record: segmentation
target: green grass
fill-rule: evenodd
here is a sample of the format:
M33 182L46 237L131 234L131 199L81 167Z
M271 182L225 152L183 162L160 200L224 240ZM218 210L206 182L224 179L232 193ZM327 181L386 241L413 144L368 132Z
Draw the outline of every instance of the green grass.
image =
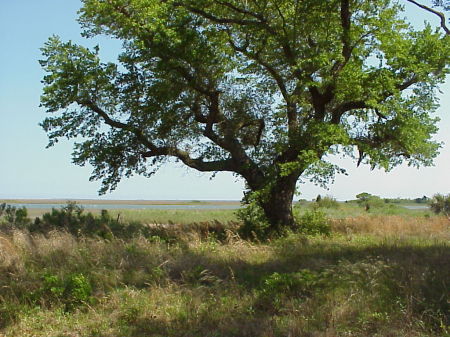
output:
M221 210L223 209L197 210L173 209L168 210L152 209L141 209L137 210L123 209L111 210L109 212L115 219L118 215L123 221L136 221L144 223L157 224L166 224L170 223L181 224L189 224L195 222L199 222L212 221L216 220L225 223L231 221L237 221L235 210L229 209Z
M231 221L237 221L236 210L228 209L189 210L183 209L170 209L166 210L156 209L141 209L137 210L123 209L115 209L108 212L116 219L118 215L123 221L136 221L144 223L150 223L165 224L169 223L182 224L189 224L195 222L203 222L216 220L223 223ZM323 211L331 218L342 218L369 215L397 215L409 217L416 217L433 216L430 210L412 210L396 205L386 205L386 207L372 209L370 212L366 212L363 207L353 204L340 203L338 208L324 208ZM311 203L304 205L300 205L294 206L294 212L298 214L302 214L308 209L312 207Z
M405 205L391 204L392 203L385 204L381 207L373 207L367 212L364 208L353 202L347 203L339 203L337 208L321 208L330 218L340 218L353 217L367 215L397 215L411 217L417 217L432 216L433 214L429 209L410 209L403 207ZM307 209L314 207L314 203L307 203L309 204L295 205L293 210L301 214Z
M0 336L52 336L67 337L78 336L127 337L150 336L221 336L320 336L449 336L450 321L448 296L450 261L448 222L440 217L368 214L364 212L350 218L336 214L332 224L333 234L329 237L292 235L266 243L252 243L242 240L232 231L228 231L225 239L219 241L201 226L183 226L161 227L159 231L172 231L178 228L176 239L169 243L158 236L127 239L113 238L106 240L93 237L74 237L66 232L56 231L43 235L31 235L24 231L11 231L0 233ZM221 221L234 220L232 211L146 211L141 212L131 211L120 216L130 220L166 223L171 219L175 223L200 222L216 218Z
M204 209L200 210L182 209L127 209L113 209L108 211L116 218L120 214L121 219L125 221L137 221L145 223L177 223L186 224L194 222L199 222L216 220L222 222L237 221L235 210L229 209ZM407 204L394 204L390 203L378 208L372 208L370 212L366 212L363 207L358 206L356 202L350 202L346 203L340 202L337 208L322 208L330 218L341 218L352 217L370 214L371 215L396 215L418 217L429 216L433 215L430 210L412 210L402 207ZM313 207L313 203L309 202L303 202L300 204L295 204L294 207L295 212L302 214L305 210ZM28 211L29 217L33 218L43 216L41 215L52 210L48 209L36 209L30 208ZM194 205L199 204L203 204L214 205L210 202L200 201L190 201L180 202L181 205L190 204ZM86 210L95 214L100 214L100 209L88 209ZM47 202L60 202L64 207L64 200L50 200ZM35 200L17 200L23 202L38 202ZM106 201L118 204L126 202L124 201ZM141 204L152 204L152 202L146 202L142 201ZM153 204L162 204L162 202L153 202ZM93 201L82 201L88 203Z

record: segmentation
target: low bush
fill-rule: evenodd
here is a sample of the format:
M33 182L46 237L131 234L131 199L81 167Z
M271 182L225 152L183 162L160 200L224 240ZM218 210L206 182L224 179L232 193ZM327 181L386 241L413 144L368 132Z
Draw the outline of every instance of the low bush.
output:
M319 277L316 273L306 269L305 269L292 273L282 273L274 272L263 279L260 288L257 292L258 296L256 303L256 306L262 310L269 311L274 311L278 312L282 310L284 305L291 299L295 299L299 303L304 301L309 297L313 295L318 285Z
M336 209L340 207L340 205L339 203L334 197L330 196L325 196L323 197L319 195L318 196L313 204L312 202L312 207L315 208L325 208Z
M96 218L91 212L85 213L83 208L74 203L69 203L60 209L53 208L50 213L46 213L40 218L36 218L34 222L29 228L31 232L36 232L47 233L53 230L65 230L76 236L87 235L96 235L105 238L111 237L113 234L111 229L120 227L118 223L110 217L106 210L102 211L101 216Z
M238 232L241 237L245 239L256 240L266 240L268 237L268 233L269 223L261 207L257 203L256 201L250 201L249 203L237 211L237 218L243 222L238 231Z
M55 274L45 273L42 277L42 283L40 288L30 294L31 297L42 306L47 306L62 304L65 311L70 311L82 305L92 303L93 300L92 295L92 287L87 277L81 273L70 274L67 278L63 279Z
M319 279L317 274L307 269L305 269L292 273L282 273L274 272L263 279L261 288L259 292L265 296L273 297L281 294L289 296L307 296L311 295L311 290L316 286Z
M64 230L78 237L83 236L96 236L106 239L110 239L114 237L127 238L137 237L141 235L147 237L154 236L153 230L149 227L137 222L121 222L118 216L115 220L107 210L102 210L100 216L96 216L89 212L84 212L83 208L74 203L70 203L60 209L53 208L51 212L45 214L40 218L36 218L33 224L29 226L30 232L47 233L54 230Z
M28 217L28 213L26 208L24 207L19 208L14 206L8 205L5 203L0 204L0 225L3 227L12 227L22 229L27 227L32 222Z
M435 194L431 200L430 207L433 212L437 214L442 214L446 216L450 219L450 194L445 196L440 194Z
M139 221L124 221L120 219L120 212L115 218L106 210L102 210L100 215L95 215L90 212L85 212L83 208L75 203L69 203L60 209L53 208L50 212L44 213L41 218L37 218L33 221L27 217L27 208L18 208L6 205L0 205L0 229L11 231L23 228L33 234L43 234L47 236L54 231L63 231L69 233L77 238L92 237L110 240L114 238L127 239L143 237L154 242L174 243L179 242L186 242L193 239L225 241L236 233L241 223L234 221L223 222L215 220L186 223L176 225L170 221L166 224L160 224L156 223L146 224Z
M309 235L324 235L329 236L331 233L331 225L329 220L326 215L322 210L318 209L314 209L312 210L308 210L303 214L297 217L298 228L300 232Z

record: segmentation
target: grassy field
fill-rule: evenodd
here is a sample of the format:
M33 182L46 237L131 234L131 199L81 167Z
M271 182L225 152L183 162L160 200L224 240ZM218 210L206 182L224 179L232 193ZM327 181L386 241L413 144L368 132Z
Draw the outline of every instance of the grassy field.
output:
M127 209L125 205L123 209L112 209L108 210L114 217L118 216L125 221L138 221L146 223L180 223L184 224L188 223L206 221L217 220L222 222L237 221L235 210L231 209ZM404 205L389 204L384 207L372 209L369 213L355 203L339 203L339 207L335 208L324 208L325 213L332 218L345 218L366 215L398 215L410 217L417 217L430 216L433 214L427 209L419 209L413 210L403 207ZM51 208L37 209L29 208L28 213L31 218L40 217L45 213L51 211ZM301 214L312 207L313 203L308 203L296 204L294 207L294 213ZM235 202L202 202L197 203L201 205L239 205ZM150 201L146 205L175 205L177 204L165 204L161 201L156 202ZM95 214L100 214L101 208L94 209L87 207L86 210ZM190 202L180 203L178 205L196 205L195 201ZM58 201L62 208L65 204L62 199ZM15 200L19 203L27 203L26 200ZM118 205L122 204L127 205L120 201L116 201ZM77 203L81 203L80 199ZM88 205L89 203L83 203Z
M201 222L214 220L218 223L236 219L232 211L120 211L123 221L135 220L155 226L155 235L144 237L103 239L87 236L75 236L63 231L54 231L47 234L31 234L24 230L6 230L0 233L0 336L57 336L61 337L92 336L115 337L162 336L301 336L320 337L343 336L449 336L450 237L448 220L422 211L381 211L368 214L353 206L327 211L331 219L332 234L328 236L308 236L297 234L263 243L245 241L236 236L232 222L220 238ZM157 223L166 224L170 221L179 225L153 225ZM181 225L197 221L195 226Z
M89 204L104 205L106 209L110 205L124 205L125 208L109 209L110 213L126 221L137 221L147 223L187 223L216 220L223 222L236 221L235 210L231 209L137 209L127 209L127 205L178 206L193 206L197 205L214 206L234 206L238 207L240 203L236 201L223 201L205 200L199 201L193 200L189 201L159 200L97 200L80 199L69 201L85 205L85 210L96 214L100 214L101 208L89 208ZM418 216L433 215L428 209L409 210L403 206L416 206L419 204L403 203L400 204L386 204L385 207L373 208L369 214L374 215L389 215ZM354 202L345 203L341 201L336 208L324 208L327 215L332 218L343 218L359 216L368 214L365 210ZM61 205L56 208L62 207L67 204L69 200L63 199L0 199L0 203L6 203L11 205L20 204L50 204ZM29 208L28 213L30 218L40 217L45 213L50 212L52 208ZM294 204L294 209L297 214L301 214L310 208L315 203L307 202L303 202Z
M173 209L169 210L147 209L133 210L120 209L108 211L114 216L118 216L126 221L137 221L145 223L154 223L165 224L169 223L182 224L188 224L194 222L210 221L215 220L222 222L237 221L236 211L231 209L219 210L193 210ZM412 210L399 206L394 205L372 210L368 213L361 207L355 204L346 204L342 203L336 208L324 208L323 210L327 216L333 219L342 219L360 217L396 216L400 216L406 218L425 218L434 216L429 210ZM312 209L312 203L301 205L296 205L293 212L298 215L304 214L307 211Z

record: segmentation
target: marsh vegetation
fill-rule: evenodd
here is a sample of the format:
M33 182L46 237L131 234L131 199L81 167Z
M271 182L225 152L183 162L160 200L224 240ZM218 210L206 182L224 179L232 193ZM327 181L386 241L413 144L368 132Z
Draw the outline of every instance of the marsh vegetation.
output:
M261 242L241 239L238 229L239 223L231 211L186 213L174 210L161 212L153 211L91 215L72 204L44 215L38 220L13 224L3 216L0 237L0 331L7 336L277 336L443 336L449 333L448 275L450 268L448 219L427 212L388 208L370 214L358 205L341 205L337 208L321 208L309 203L295 209L299 219L315 221L326 219L320 230L311 230L311 226L282 238ZM168 222L176 214L186 221Z

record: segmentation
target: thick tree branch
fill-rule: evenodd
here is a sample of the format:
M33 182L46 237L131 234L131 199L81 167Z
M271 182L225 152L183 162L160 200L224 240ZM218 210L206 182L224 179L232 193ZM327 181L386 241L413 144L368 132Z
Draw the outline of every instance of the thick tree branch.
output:
M175 147L166 146L164 147L157 147L143 135L142 131L130 125L112 119L106 112L91 101L78 101L77 103L91 110L100 116L106 124L114 128L124 130L133 133L138 138L141 143L150 150L144 153L143 152L143 157L170 156L176 157L188 166L203 172L226 171L236 171L236 167L231 159L207 162L204 161L200 158L192 158L188 152L179 149Z
M268 72L277 85L286 103L288 122L289 129L292 133L298 127L298 123L295 104L293 103L290 95L287 88L285 81L282 76L275 67L270 64L261 58L257 53L253 53L249 52L245 46L241 47L236 44L233 40L231 33L228 30L229 39L229 43L234 50L241 53L261 66Z
M355 48L356 44L352 46L350 36L351 23L350 0L340 0L340 15L342 31L341 37L342 49L341 53L343 60L335 62L332 68L332 72L336 75L341 71L350 60L354 48Z
M142 132L141 130L131 125L127 124L114 120L102 109L98 105L93 102L89 100L80 100L76 103L87 108L91 110L101 117L106 124L114 128L119 129L133 133L142 144L152 151L156 150L157 148Z
M282 21L282 28L286 38L288 37L288 33L286 29L287 25L287 21L280 8L276 2L274 4L277 10L278 14L280 17Z
M218 97L213 101L209 109L209 113L207 118L207 122L203 132L203 135L222 148L228 151L232 156L232 158L241 163L251 164L252 162L245 152L242 146L238 140L236 136L234 128L228 125L225 125L225 136L221 137L216 133L214 132L213 127L215 123L215 117L221 115ZM228 124L228 121L222 119L222 123Z
M181 77L183 77L192 88L202 94L209 96L211 95L211 90L202 86L197 82L195 77L190 71L190 70L178 63L179 64L173 64L173 68L178 72ZM151 50L156 50L159 48L154 48L153 42L153 38L154 34L150 31L145 31L148 35L147 39L142 39L146 47ZM115 9L116 10L127 18L127 19L134 20L131 14L122 6L116 6ZM168 61L173 60L177 61L179 56L180 55L175 54L169 55L170 53L167 49L165 55L159 55L162 59L166 59ZM143 23L142 26L146 26Z
M240 8L234 5L229 2L225 1L214 1L219 4L227 7L233 10L238 13L251 16L257 19L261 22L266 22L266 19L261 14L255 13L245 9Z
M222 24L227 25L225 24L250 25L256 25L260 26L272 36L278 39L280 38L279 34L277 30L270 26L268 21L263 15L252 12L238 7L228 2L222 1L217 1L215 2L231 9L236 12L244 16L249 16L253 17L258 20L239 19L233 18L224 18L218 17L203 10L195 7L189 6L185 6L185 8L192 12L205 18L215 23ZM281 46L288 62L291 66L295 66L296 62L295 57L290 44L285 40L283 41L280 40ZM285 18L277 5L277 7L279 14L285 24ZM288 38L286 31L284 29L286 39ZM176 5L183 6L182 4L178 4Z
M236 135L236 128L231 125L229 120L224 117L220 109L219 96L220 92L216 92L215 96L211 98L209 107L208 108L209 112L207 116L202 114L199 101L194 102L193 108L194 117L197 122L204 124L203 135L215 144L231 154L230 163L232 163L233 171L239 173L248 181L262 180L263 174L259 167L255 163L247 154ZM224 136L222 137L217 134L214 130L214 125L219 123L223 124ZM197 164L200 162L191 160L187 162ZM184 162L184 158L178 157L180 159ZM222 171L229 171L231 170L225 169Z
M178 63L173 68L187 83L191 88L207 99L209 103L208 110L209 113L206 116L202 114L199 101L195 102L192 108L194 118L198 123L205 124L203 135L215 144L229 152L235 164L240 164L235 166L235 171L246 177L250 176L256 172L248 173L250 169L256 171L257 167L255 163L249 158L234 132L234 129L230 127L225 127L226 133L224 137L219 136L214 130L213 126L218 123L223 123L228 124L227 120L221 111L220 106L220 91L213 87L204 87L198 83L197 76L191 73L190 70ZM177 56L168 53L162 56L169 62L172 60L177 60ZM145 41L149 48L151 48L151 41ZM245 171L242 167L246 167ZM258 175L263 173L258 172Z
M325 89L324 93L321 93L317 87L310 87L309 90L312 100L315 113L314 117L316 120L323 121L325 117L326 109L326 105L332 101L334 97L333 90L334 92L334 86L330 84Z
M447 35L450 35L450 30L446 25L446 20L445 15L441 12L440 12L422 4L421 4L414 0L405 0L427 11L436 15L440 18L440 24L442 28L443 28Z
M339 123L342 116L345 112L356 109L361 109L370 108L372 107L368 106L365 100L360 100L356 101L351 101L345 102L341 104L334 109L332 113L332 123ZM396 88L399 92L407 89L414 84L418 82L418 78L414 75L409 79L400 84L397 85ZM381 96L380 103L395 93L391 91L385 91Z
M291 67L296 67L297 65L295 54L292 49L292 47L290 43L289 42L289 36L288 32L286 28L288 24L286 19L277 3L275 3L278 13L282 21L282 27L284 34L285 38L281 40L280 41L284 54L288 63ZM280 34L271 34L275 37L280 38Z
M229 43L234 50L241 53L261 66L268 72L276 83L285 101L288 103L290 102L290 97L284 80L280 73L271 65L267 62L262 59L257 53L252 53L248 51L246 47L240 47L234 42L230 32L229 33Z
M201 157L197 158L192 158L188 152L179 149L175 147L160 147L154 150L146 152L142 154L145 158L161 156L171 156L176 158L182 161L186 165L192 168L202 172L210 172L227 171L234 172L236 171L236 167L232 159L228 159L213 161L204 161Z
M193 13L197 14L216 23L221 24L225 24L250 25L255 25L260 26L273 35L277 35L277 31L271 27L268 23L267 19L261 14L255 13L238 7L226 1L215 1L215 2L232 10L240 14L244 17L249 15L257 20L240 19L232 18L224 18L218 17L212 14L207 12L202 9L190 6L180 3L176 3L175 6L182 6Z
M266 25L264 21L258 20L250 20L244 19L228 18L218 17L199 8L194 7L190 6L186 6L185 4L179 3L175 3L175 6L181 6L185 8L191 12L201 16L215 23L220 24L227 24L250 25Z
M343 30L342 37L342 42L343 46L342 50L342 54L344 58L344 63L348 62L351 56L352 50L350 39L351 20L351 16L349 0L341 0L341 10L340 14L341 18L341 25Z
M195 121L202 124L206 124L208 121L207 117L203 115L202 111L201 110L201 106L200 99L197 97L196 97L192 106L191 105L191 110L193 113Z

